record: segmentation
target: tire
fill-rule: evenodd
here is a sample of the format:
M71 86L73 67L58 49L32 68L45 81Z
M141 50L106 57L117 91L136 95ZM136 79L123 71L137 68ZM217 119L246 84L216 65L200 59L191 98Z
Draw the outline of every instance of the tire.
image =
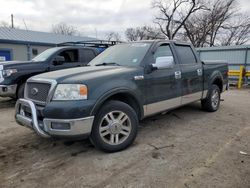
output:
M209 90L208 93L207 98L202 100L201 103L203 111L204 110L208 112L214 112L218 110L220 105L220 93L221 95L219 87L216 85L212 85Z
M95 147L103 151L108 152L117 152L125 149L132 144L137 134L138 124L138 118L136 113L132 107L125 103L118 101L109 101L104 104L97 114L95 118L92 130L90 137L91 142L93 143Z
M18 99L23 98L24 98L24 93L25 83L21 83L23 84L19 85L17 92L16 98Z

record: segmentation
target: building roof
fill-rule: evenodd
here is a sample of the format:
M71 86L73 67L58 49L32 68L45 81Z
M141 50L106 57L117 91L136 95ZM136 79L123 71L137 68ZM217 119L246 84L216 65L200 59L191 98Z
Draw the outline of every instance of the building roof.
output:
M239 50L246 49L250 49L250 45L236 45L232 46L223 46L213 47L209 47L197 48L198 51L224 51L231 50L229 51L234 50Z
M98 40L96 38L77 36L71 36L59 34L50 33L35 31L19 29L16 29L4 27L0 27L0 43L4 43L23 44L44 45L50 45L55 46L56 44L68 42L88 41Z

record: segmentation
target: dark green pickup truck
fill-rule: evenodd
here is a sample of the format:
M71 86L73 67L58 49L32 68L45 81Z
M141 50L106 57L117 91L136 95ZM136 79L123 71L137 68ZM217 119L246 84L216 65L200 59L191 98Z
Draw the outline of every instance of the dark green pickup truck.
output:
M17 100L15 118L19 124L30 128L43 137L83 137L87 135L95 146L100 149L109 152L115 152L126 148L131 145L136 137L139 121L146 117L197 101L201 101L202 108L207 111L212 112L216 111L219 107L220 103L220 95L227 88L228 80L227 74L228 68L227 63L205 63L200 61L192 45L173 41L156 40L154 41L143 41L120 44L109 48L91 61L88 67L76 68L52 72L38 75L29 79L26 84L25 89L25 98Z

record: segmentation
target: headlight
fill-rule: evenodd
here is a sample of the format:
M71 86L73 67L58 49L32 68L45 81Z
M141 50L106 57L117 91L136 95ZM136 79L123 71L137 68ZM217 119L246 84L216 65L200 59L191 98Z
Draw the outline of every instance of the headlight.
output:
M82 100L87 99L87 96L88 90L86 85L78 84L58 84L53 97L53 100Z
M3 77L8 77L15 73L17 73L17 69L6 69L8 70L4 70L2 71Z

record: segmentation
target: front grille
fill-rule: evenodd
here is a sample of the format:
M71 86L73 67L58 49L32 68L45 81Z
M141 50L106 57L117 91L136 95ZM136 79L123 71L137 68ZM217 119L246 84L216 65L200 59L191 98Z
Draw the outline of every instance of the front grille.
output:
M45 103L47 99L51 86L51 84L47 83L42 83L28 82L26 86L26 90L25 88L27 95L28 99L35 101L33 102L38 102Z

